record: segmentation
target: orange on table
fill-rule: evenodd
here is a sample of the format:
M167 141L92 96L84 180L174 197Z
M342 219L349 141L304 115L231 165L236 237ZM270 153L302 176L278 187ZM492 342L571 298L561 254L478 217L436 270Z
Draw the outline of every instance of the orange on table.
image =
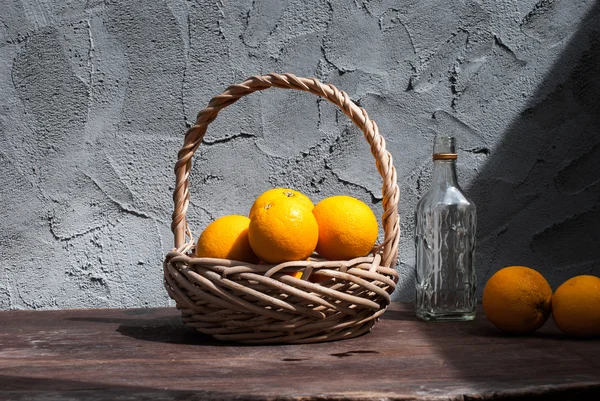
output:
M511 333L527 333L535 331L545 323L551 313L552 290L545 278L536 270L523 266L510 266L499 270L487 281L483 293L483 307L486 317L500 330Z
M238 215L229 215L218 218L207 226L198 239L196 247L196 256L213 258L228 259L252 263L258 263L259 260L253 251L250 245L248 235L248 231L250 219L244 216Z
M600 336L600 278L592 275L580 275L572 278L564 282L555 292L552 299L552 308L553 318L558 328L566 334L579 337L585 337Z
M303 203L294 197L283 196L273 199L261 207L255 209L251 219L248 232L250 244L253 250L260 259L268 263L281 263L287 261L307 259L314 251L318 240L319 230L316 219L309 208Z
M346 260L367 255L373 248L377 240L378 232L378 222L370 207L358 199L348 196L333 196L324 199L315 206L313 211L319 227L319 240L316 249L320 256L330 260Z
M251 219L257 210L274 201L275 200L290 198L297 200L299 205L302 205L312 211L314 204L307 196L298 191L288 188L277 187L269 190L260 195L255 201L250 210L249 215Z

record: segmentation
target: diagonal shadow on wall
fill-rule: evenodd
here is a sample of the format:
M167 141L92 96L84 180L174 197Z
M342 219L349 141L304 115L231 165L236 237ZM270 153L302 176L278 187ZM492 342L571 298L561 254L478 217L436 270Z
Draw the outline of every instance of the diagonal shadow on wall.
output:
M552 68L534 94L531 101L505 132L499 145L492 150L487 163L467 189L478 207L478 243L476 252L480 295L486 281L496 270L509 265L523 265L532 267L544 274L554 289L568 278L580 274L600 274L600 235L597 228L600 217L600 4L596 3L587 14Z

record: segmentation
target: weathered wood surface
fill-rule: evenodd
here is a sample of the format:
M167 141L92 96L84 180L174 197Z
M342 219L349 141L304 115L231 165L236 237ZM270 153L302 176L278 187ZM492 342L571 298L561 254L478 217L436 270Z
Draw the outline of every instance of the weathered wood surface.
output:
M600 399L600 340L575 340L564 337L550 320L535 336L502 336L480 313L477 321L458 323L426 323L416 320L409 305L394 304L370 333L359 338L336 342L306 345L252 346L219 343L182 326L176 309L25 311L0 312L0 400L52 400L79 399L219 400L238 399L354 400L373 399L421 400L508 399Z

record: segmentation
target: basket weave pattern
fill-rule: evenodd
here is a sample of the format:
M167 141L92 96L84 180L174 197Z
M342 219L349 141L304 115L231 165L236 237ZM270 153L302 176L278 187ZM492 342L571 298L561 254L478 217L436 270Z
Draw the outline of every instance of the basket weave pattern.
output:
M242 83L229 86L223 93L211 99L208 106L199 112L195 123L187 132L175 166L176 184L173 196L175 206L172 218L175 248L167 254L164 263L164 283L169 296L175 300L186 325L220 340L253 343L304 343L336 340L358 336L369 331L390 302L390 295L394 290L398 277L394 267L397 258L399 235L399 220L397 208L399 197L396 172L391 155L386 151L384 138L379 135L377 124L369 118L367 112L352 102L347 94L331 85L325 85L314 78L300 78L290 74L269 74L264 76L254 76ZM234 103L241 97L271 87L301 90L323 97L340 108L363 132L382 178L384 241L374 249L372 255L351 260L333 261L311 258L306 261L293 261L275 265L257 265L231 260L194 257L194 241L186 217L190 199L189 178L193 155L201 143L208 126L217 116L220 110ZM309 282L308 278L312 274L328 280L318 283ZM295 278L287 273L303 271L302 278Z

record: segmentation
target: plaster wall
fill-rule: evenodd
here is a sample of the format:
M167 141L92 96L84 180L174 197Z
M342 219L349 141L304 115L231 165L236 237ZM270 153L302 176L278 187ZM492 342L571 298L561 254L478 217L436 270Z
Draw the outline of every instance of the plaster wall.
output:
M162 285L162 257L171 247L170 219L174 178L172 170L187 127L212 96L252 75L281 71L316 77L346 91L378 124L394 158L401 190L400 210L402 225L397 300L412 300L414 256L412 234L414 205L427 189L432 170L430 155L435 133L456 135L459 146L458 178L479 207L477 266L479 293L492 273L508 264L523 264L540 270L554 287L575 274L600 274L600 170L597 163L600 158L600 9L596 1L576 0L354 1L200 0L118 1L0 0L0 309L30 309L163 306L171 304ZM381 181L362 135L336 107L309 94L274 89L245 98L223 111L213 124L196 155L191 184L190 223L196 237L210 220L225 214L246 213L256 195L273 186L289 186L305 192L316 201L333 194L348 194L366 201L381 215Z

